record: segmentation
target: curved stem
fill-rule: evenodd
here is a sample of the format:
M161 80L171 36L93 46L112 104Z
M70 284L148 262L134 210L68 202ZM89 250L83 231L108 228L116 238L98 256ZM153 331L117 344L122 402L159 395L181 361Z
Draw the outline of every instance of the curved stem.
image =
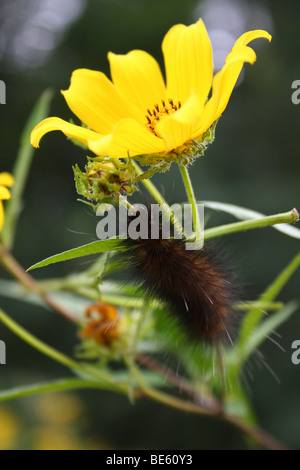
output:
M215 400L210 397L208 398L200 394L198 390L197 390L183 378L176 374L170 369L160 363L153 358L141 353L137 353L135 357L136 361L162 376L166 380L170 383L174 385L180 392L184 392L188 396L192 398L195 403L201 403L204 408L214 409L216 414L221 413L222 409L220 404Z
M17 223L22 204L22 199L35 149L30 142L30 133L35 126L49 115L50 104L53 94L52 90L46 89L42 94L30 114L27 120L21 135L19 148L15 165L14 166L13 173L15 181L11 191L11 198L8 202L5 215L5 223L1 234L4 241L5 245L11 248L14 242Z
M172 407L181 410L203 415L213 416L227 422L253 439L256 443L269 450L284 450L284 447L264 431L257 427L243 422L238 417L228 414L221 407L215 405L205 407L192 402L185 401L169 395L151 387L151 386L147 384L140 370L135 365L129 364L125 357L126 362L137 382L146 396L151 399Z
M154 184L148 179L141 180L141 182L161 207L176 229L178 233L180 233L184 236L183 228L181 223L178 220L175 215L171 210L170 207L162 195L158 190ZM138 175L141 175L143 172L137 163L133 161L133 164Z
M191 180L186 166L179 164L179 167L185 188L187 194L188 200L192 208L192 214L193 224L194 230L196 234L196 239L199 243L201 240L201 224L200 217L195 196Z
M277 441L271 436L261 429L255 426L252 426L243 422L235 416L227 414L225 414L220 418L224 421L230 424L247 435L263 447L268 450L287 450L282 444Z
M220 399L223 405L226 394L227 389L226 376L226 372L222 351L222 346L220 342L216 343L216 347L217 361L219 369L221 380L221 397Z
M268 449L277 450L284 448L259 428L247 424L239 420L237 417L227 414L218 408L209 406L205 407L195 403L182 400L155 389L148 385L139 369L125 356L124 360L140 388L140 390L131 390L132 396L140 398L144 395L151 399L176 409L203 415L208 415L217 417L231 424L251 437L257 442ZM73 370L78 371L78 373L93 377L99 381L98 384L99 388L103 388L122 393L128 395L128 384L114 381L111 377L99 370L91 366L80 364L54 349L35 337L0 310L0 320L22 339L33 347L49 357ZM38 387L30 392L30 390L12 393L4 392L2 399L16 398L20 396L51 391L51 385L49 384L42 387ZM78 382L62 385L58 385L56 390L77 385L81 385L85 388L94 388L97 384L90 383Z
M140 370L125 357L123 357L131 373L135 379L141 389L147 397L171 407L181 410L187 411L199 414L208 415L215 415L216 413L215 409L207 407L207 408L192 402L190 402L176 398L152 387L146 382Z
M150 180L151 179L145 179L141 181L142 183L148 191L153 197L160 205L167 204L161 193L160 193L156 187ZM136 173L139 175L143 174L143 172L139 165L134 161L131 162L133 163Z
M299 217L298 212L293 209L291 211L265 217L238 222L222 225L216 227L210 228L205 230L204 238L208 239L221 236L238 232L248 230L270 226L285 223L294 223L298 221Z
M133 207L127 199L126 197L122 196L120 196L119 199L119 204L126 208L128 210L134 209L133 208Z
M106 388L127 394L128 391L126 383L121 383L114 380L107 374L87 364L81 364L75 361L64 354L58 351L37 338L7 315L4 311L0 309L0 320L12 331L25 342L41 353L72 370L76 371L80 374L88 375L93 378L102 381Z
M80 379L72 378L67 378L65 379L61 379L49 382L32 384L28 386L16 387L8 390L4 390L0 392L0 402L15 399L46 393L51 393L69 390L88 389L96 388L97 389L104 389L103 385L99 382L91 380Z
M72 313L63 308L53 300L49 294L43 290L33 277L29 275L11 254L9 250L3 246L0 250L0 261L7 270L11 273L13 277L20 281L20 283L31 291L39 295L46 304L53 309L72 322L76 321Z

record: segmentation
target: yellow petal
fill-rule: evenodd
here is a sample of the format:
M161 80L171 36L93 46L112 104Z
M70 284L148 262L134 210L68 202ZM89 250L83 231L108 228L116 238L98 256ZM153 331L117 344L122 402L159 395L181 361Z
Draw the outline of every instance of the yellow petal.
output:
M40 139L47 133L53 131L60 131L64 133L67 137L73 138L87 145L88 140L96 140L100 138L100 134L88 129L67 122L62 119L55 117L49 117L38 124L33 130L31 134L31 144L35 147L39 147Z
M172 27L166 35L163 41L162 48L164 56L167 80L167 89L168 97L176 98L184 102L188 99L192 90L195 91L201 104L205 102L211 87L213 72L212 50L211 44L204 24L201 19L198 22L188 27L180 24Z
M161 119L156 126L156 130L163 139L165 144L165 150L169 151L181 146L192 138L194 130L199 124L203 110L203 106L200 105L199 100L195 92L192 92L189 98L183 106L177 111Z
M4 210L2 201L0 199L0 233L1 231L3 226L4 220Z
M14 183L14 179L12 175L10 173L6 172L2 172L1 174L0 172L0 185L2 185L8 187L12 187Z
M271 36L265 30L255 30L243 34L236 42L231 52L227 56L225 64L220 72L215 75L213 82L213 90L211 99L208 102L205 107L200 127L195 132L194 137L205 132L211 125L222 113L226 107L236 82L238 78L244 63L247 62L253 64L256 59L256 55L252 48L248 47L247 44L251 41L258 38L265 38L271 41Z
M242 68L245 62L252 64L256 61L256 56L255 52L247 46L242 46L240 47L235 47L233 51L227 56L226 63L220 73L215 76L213 83L213 91L216 95L217 105L216 114L217 114L216 118L219 117L226 107L234 87L239 76Z
M98 155L105 155L118 158L126 158L130 156L160 152L164 151L164 145L162 140L157 137L136 121L132 119L124 119L115 126L112 133L96 141L92 141L88 142L89 148Z
M218 119L226 107L242 68L245 62L254 63L256 58L255 52L249 46L240 46L235 48L227 57L226 62L221 71L216 74L213 81L213 86L212 97L205 106L201 125L195 133L194 137L203 133L207 130L216 119Z
M123 118L130 117L138 118L138 112L121 94L107 77L103 73L86 69L78 69L73 72L71 79L71 84L68 90L62 92L70 108L79 119L92 129L102 134L108 134L116 123Z
M254 30L245 33L236 41L235 46L239 46L248 45L248 43L255 39L260 38L265 38L269 40L269 42L271 41L272 37L269 33L263 30Z
M10 196L10 191L5 187L4 186L0 186L0 200L9 199L10 199L11 195Z
M166 99L166 93L164 81L158 64L154 58L146 52L139 50L134 50L125 55L118 55L110 52L108 55L110 66L111 75L113 82L119 91L126 97L128 101L136 106L141 112L141 116L144 122L144 117L148 108L152 109L155 103L160 103L162 99Z

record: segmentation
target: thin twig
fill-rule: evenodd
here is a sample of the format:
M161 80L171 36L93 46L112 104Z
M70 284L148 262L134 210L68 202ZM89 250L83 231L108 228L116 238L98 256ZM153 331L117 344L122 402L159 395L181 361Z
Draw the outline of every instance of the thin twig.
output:
M158 373L164 377L181 391L192 397L194 401L201 403L201 407L199 405L181 401L180 404L174 401L166 404L177 409L184 409L187 411L198 414L206 414L221 420L230 424L234 427L241 431L254 440L258 444L268 450L285 450L285 447L262 429L256 426L248 424L242 421L237 417L227 413L217 401L204 401L187 382L177 376L170 370L152 358L141 354L136 354L136 360L150 369ZM142 389L149 398L160 401L155 395L149 392L150 388L145 389L142 382L138 382Z
M215 400L211 400L209 401L202 396L185 380L181 377L178 377L174 372L158 362L154 359L141 353L137 353L135 357L137 361L141 364L163 376L167 381L175 386L180 392L184 392L188 396L189 396L197 403L199 403L203 406L212 409L214 409L216 413L220 413L222 409L219 403Z
M220 417L223 421L227 422L246 434L267 450L287 450L285 446L284 446L263 430L255 426L252 426L242 421L238 418L232 415L228 414L224 414Z
M4 267L11 273L13 277L20 281L21 284L31 291L39 295L46 304L52 309L56 311L63 316L74 323L74 321L77 321L73 314L62 307L53 300L49 294L42 289L38 283L32 276L28 274L18 262L12 255L8 249L4 246L2 246L0 252L0 260Z
M216 401L209 402L205 402L199 394L187 383L153 359L140 354L136 354L136 359L150 369L154 370L165 377L168 381L172 383L180 390L184 391L187 395L191 396L196 403L178 399L153 388L146 383L139 370L132 364L131 369L137 381L140 388L135 390L136 398L142 398L143 395L151 399L177 409L203 415L209 415L220 419L230 424L246 434L263 447L270 450L284 450L284 447L280 444L272 437L258 427L242 422L239 418L226 413ZM0 253L0 260L7 270L27 288L40 296L46 304L69 320L74 322L75 320L72 314L63 308L52 299L40 286L22 267L11 254L7 248L2 247Z

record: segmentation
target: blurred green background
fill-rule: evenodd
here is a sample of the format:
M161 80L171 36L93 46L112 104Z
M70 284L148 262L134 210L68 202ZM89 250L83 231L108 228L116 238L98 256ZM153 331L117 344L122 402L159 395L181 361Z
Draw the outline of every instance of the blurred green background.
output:
M68 88L72 70L83 67L108 72L107 52L125 53L132 49L143 49L153 54L162 65L161 42L168 29L176 23L190 24L202 16L212 40L216 70L220 69L235 40L245 31L262 28L274 35L271 44L259 39L251 44L257 52L257 63L252 66L246 66L224 114L217 126L215 142L192 168L191 174L198 199L219 201L237 204L269 214L288 211L296 206L299 210L300 154L299 123L300 107L291 102L291 83L300 78L299 45L299 2L222 0L0 0L0 77L6 84L6 104L0 107L1 138L0 143L1 172L12 170L18 148L20 133L31 110L44 89L51 87L55 90L50 114L69 120L72 116L59 90ZM247 447L238 432L219 422L174 411L148 401L131 404L126 398L107 393L85 391L81 393L22 399L0 407L0 448L89 448L116 449L120 448L177 449L233 449ZM51 133L45 137L36 153L25 196L14 252L19 261L26 267L52 254L95 240L96 219L87 207L77 202L71 166L77 162L83 169L86 153L66 140L62 133ZM253 404L261 426L292 448L300 448L300 367L291 363L291 343L300 337L299 311L278 331L282 337L279 341L286 353L267 340L261 349L268 364L279 379L280 385L267 368L260 368L251 360L246 375ZM241 278L246 298L254 299L299 250L299 242L269 228L226 237L223 241L230 249ZM7 345L7 365L0 367L0 389L67 375L66 371L27 346L0 325L0 337ZM71 355L77 341L75 328L51 311L1 297L1 306L25 327L55 347ZM171 203L186 200L176 167L167 175L156 175L153 180ZM61 276L78 267L84 269L87 262L80 261L47 268L36 273L37 277ZM281 294L281 299L299 298L299 271Z

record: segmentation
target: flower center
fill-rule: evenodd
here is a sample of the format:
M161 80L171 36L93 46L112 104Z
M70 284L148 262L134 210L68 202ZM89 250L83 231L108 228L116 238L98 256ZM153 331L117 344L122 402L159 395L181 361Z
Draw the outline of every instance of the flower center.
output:
M166 101L162 99L160 104L154 104L153 110L147 109L146 120L146 125L155 136L160 137L156 131L156 126L160 119L167 114L171 114L181 108L181 102L176 99L170 99L170 98Z

